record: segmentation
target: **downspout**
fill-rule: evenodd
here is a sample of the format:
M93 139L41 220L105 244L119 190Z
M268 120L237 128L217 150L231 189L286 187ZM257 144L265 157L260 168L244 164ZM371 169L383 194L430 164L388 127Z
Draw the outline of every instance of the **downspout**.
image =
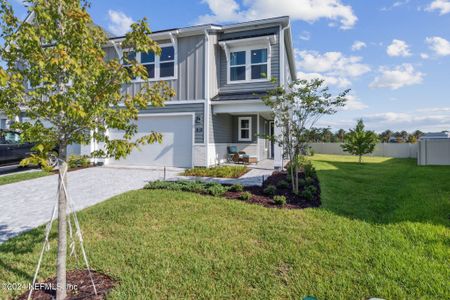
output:
M283 70L280 70L280 85L284 86L286 85L285 72L285 54L286 50L285 43L285 32L291 28L290 24L281 29L281 36L280 40L281 44L281 51L280 51L282 55L280 57L281 62L280 65L283 66Z
M205 89L204 93L205 97L204 112L204 136L205 150L206 167L210 166L209 165L209 119L210 101L210 97L209 84L210 80L209 75L210 60L209 37L208 30L206 29L204 30L205 36Z
M280 83L279 83L281 87L286 88L285 67L285 62L286 64L285 57L286 48L285 45L285 34L286 30L290 29L290 25L285 26L287 27L281 28L280 33ZM283 161L283 154L284 150L277 146L275 146L274 149L274 168L277 169L283 169L284 162ZM279 134L280 129L275 126L276 122L274 119L274 132L275 134ZM281 152L282 153L278 153L276 152Z

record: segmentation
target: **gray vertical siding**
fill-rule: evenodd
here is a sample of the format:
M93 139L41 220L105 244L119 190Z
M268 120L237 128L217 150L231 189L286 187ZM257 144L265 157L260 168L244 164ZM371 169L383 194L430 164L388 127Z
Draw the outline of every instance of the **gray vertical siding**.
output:
M177 104L167 105L164 107L149 107L145 110L141 110L140 113L174 113L187 112L191 112L195 113L195 143L204 143L204 103L196 103L194 104Z
M225 52L221 47L219 50L219 86L220 92L228 93L237 92L262 91L274 88L277 85L269 81L265 82L231 84L227 84L228 68ZM279 81L280 75L280 50L279 31L279 27L270 27L272 28L267 28L245 31L222 34L218 39L221 40L243 38L251 37L261 35L266 35L275 34L277 38L276 43L272 45L271 66L271 77Z
M176 95L172 100L176 101L189 100L205 100L205 91L204 87L205 81L205 49L204 34L200 35L178 38L177 61L177 78L173 80L165 80L175 91ZM134 83L130 84L124 85L123 90L124 93L133 94L140 89L141 85L140 83ZM119 58L113 46L105 48L105 59L109 60ZM163 44L171 42L168 40L159 40L158 43Z
M205 98L204 92L205 74L204 70L205 56L205 48L204 35L199 35L195 36L178 38L178 79L175 85L177 95L175 100L199 100Z

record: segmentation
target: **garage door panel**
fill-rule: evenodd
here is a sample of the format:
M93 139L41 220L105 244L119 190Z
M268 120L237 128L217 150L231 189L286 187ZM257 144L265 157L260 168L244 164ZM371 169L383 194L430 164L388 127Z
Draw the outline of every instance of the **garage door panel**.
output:
M192 123L192 115L179 115L177 116L148 116L140 117L137 122L138 128L137 138L147 135L153 131L157 132L162 134L162 143L158 143L142 146L138 149L135 149L126 159L110 161L110 164L117 165L155 166L191 167L192 163L192 144L193 140ZM122 134L119 132L110 132L111 138L121 138Z

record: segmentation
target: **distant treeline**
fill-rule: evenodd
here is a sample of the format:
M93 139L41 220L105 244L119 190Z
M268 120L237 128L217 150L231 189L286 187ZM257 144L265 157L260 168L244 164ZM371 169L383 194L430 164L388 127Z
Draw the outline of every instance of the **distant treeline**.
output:
M347 131L343 129L339 129L338 131L332 132L330 128L313 128L307 131L307 140L310 142L325 142L335 143L344 142ZM381 143L416 143L419 139L424 133L419 130L409 133L406 131L395 131L387 130L378 134L379 139Z

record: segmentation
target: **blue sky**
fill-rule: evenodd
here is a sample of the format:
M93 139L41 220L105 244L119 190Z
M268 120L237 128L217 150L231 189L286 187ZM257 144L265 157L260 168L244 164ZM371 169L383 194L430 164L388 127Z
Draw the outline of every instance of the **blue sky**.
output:
M132 21L146 16L153 30L187 26L200 23L215 23L224 24L282 15L290 15L292 19L292 30L297 63L297 70L300 77L308 78L320 76L325 79L333 90L352 89L350 101L346 109L330 117L323 118L319 125L347 129L353 126L357 118L363 118L368 128L379 131L386 129L411 131L417 129L428 131L450 130L450 0L293 0L154 0L150 1L136 0L99 0L92 3L91 14L96 22L117 35L126 31ZM11 0L21 17L26 14L20 0Z

